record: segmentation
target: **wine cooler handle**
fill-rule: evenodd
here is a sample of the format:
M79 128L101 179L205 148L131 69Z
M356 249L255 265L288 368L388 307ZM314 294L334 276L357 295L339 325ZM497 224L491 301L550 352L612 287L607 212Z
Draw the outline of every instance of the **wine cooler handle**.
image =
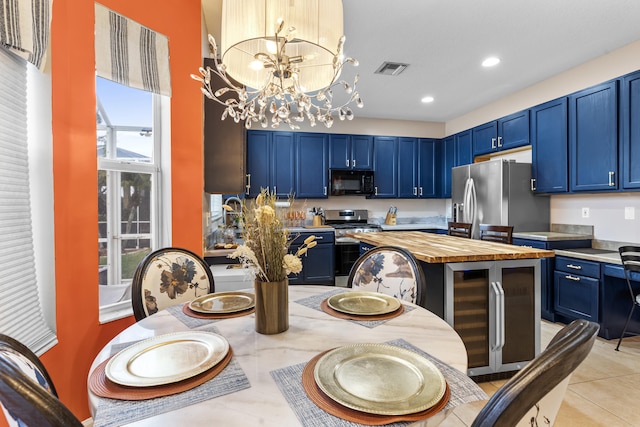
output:
M489 344L491 344L491 351L498 350L499 340L498 325L501 323L500 314L499 291L497 287L496 282L490 282L491 291L490 306L493 313L491 317L494 321L493 330L494 332L493 337L493 341Z
M499 351L504 345L505 338L504 337L504 292L500 283L501 282L490 282L491 287L494 295L494 307L493 307L495 315L494 334L494 341L492 344L492 351Z

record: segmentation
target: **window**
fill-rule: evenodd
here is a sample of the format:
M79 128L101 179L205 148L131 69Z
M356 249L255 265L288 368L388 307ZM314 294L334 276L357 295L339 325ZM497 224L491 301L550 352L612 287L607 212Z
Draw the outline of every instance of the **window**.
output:
M136 89L97 77L96 82L97 108L96 120L97 136L98 184L97 188L98 210L99 303L101 310L101 322L131 314L131 284L137 265L150 252L159 247L161 223L160 213L161 151L161 112L162 96Z

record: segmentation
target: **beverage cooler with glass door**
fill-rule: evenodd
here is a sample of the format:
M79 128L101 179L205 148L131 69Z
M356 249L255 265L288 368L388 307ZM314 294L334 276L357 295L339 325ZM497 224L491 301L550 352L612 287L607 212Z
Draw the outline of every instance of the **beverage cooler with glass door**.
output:
M453 327L463 340L468 353L468 375L472 377L483 377L482 380L505 377L505 372L518 371L540 352L540 260L536 259L498 261L451 263L445 265L445 320Z

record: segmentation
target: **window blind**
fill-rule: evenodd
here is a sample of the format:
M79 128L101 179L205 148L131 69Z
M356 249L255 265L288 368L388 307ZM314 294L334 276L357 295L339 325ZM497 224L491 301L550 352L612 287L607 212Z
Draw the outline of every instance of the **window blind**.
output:
M50 30L51 10L52 0L0 0L0 45L32 63L40 69L44 68L44 59L48 44Z
M0 332L20 341L38 354L53 345L56 340L55 334L45 322L36 277L30 204L27 123L27 63L4 50L0 49L0 127L0 207Z
M164 35L151 30L132 20L96 3L95 8L95 37L96 67L97 75L127 86L167 96L171 96L168 38Z

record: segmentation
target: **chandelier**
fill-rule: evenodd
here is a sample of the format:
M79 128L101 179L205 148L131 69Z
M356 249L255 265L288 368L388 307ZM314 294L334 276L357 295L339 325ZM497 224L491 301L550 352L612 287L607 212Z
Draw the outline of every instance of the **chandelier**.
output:
M352 85L339 78L345 64L359 65L357 60L343 55L344 44L342 6L342 0L224 0L222 10L221 55L219 59L217 43L212 35L208 37L215 67L199 68L199 75L191 74L192 78L202 83L201 89L206 97L225 106L221 119L229 117L237 123L243 121L247 130L256 121L263 127L277 128L283 121L292 129L300 129L296 123L307 119L313 128L318 121L330 129L335 113L340 120L352 120L354 116L349 104L354 103L361 108L363 103L356 89L358 74ZM220 80L223 87L215 87Z

